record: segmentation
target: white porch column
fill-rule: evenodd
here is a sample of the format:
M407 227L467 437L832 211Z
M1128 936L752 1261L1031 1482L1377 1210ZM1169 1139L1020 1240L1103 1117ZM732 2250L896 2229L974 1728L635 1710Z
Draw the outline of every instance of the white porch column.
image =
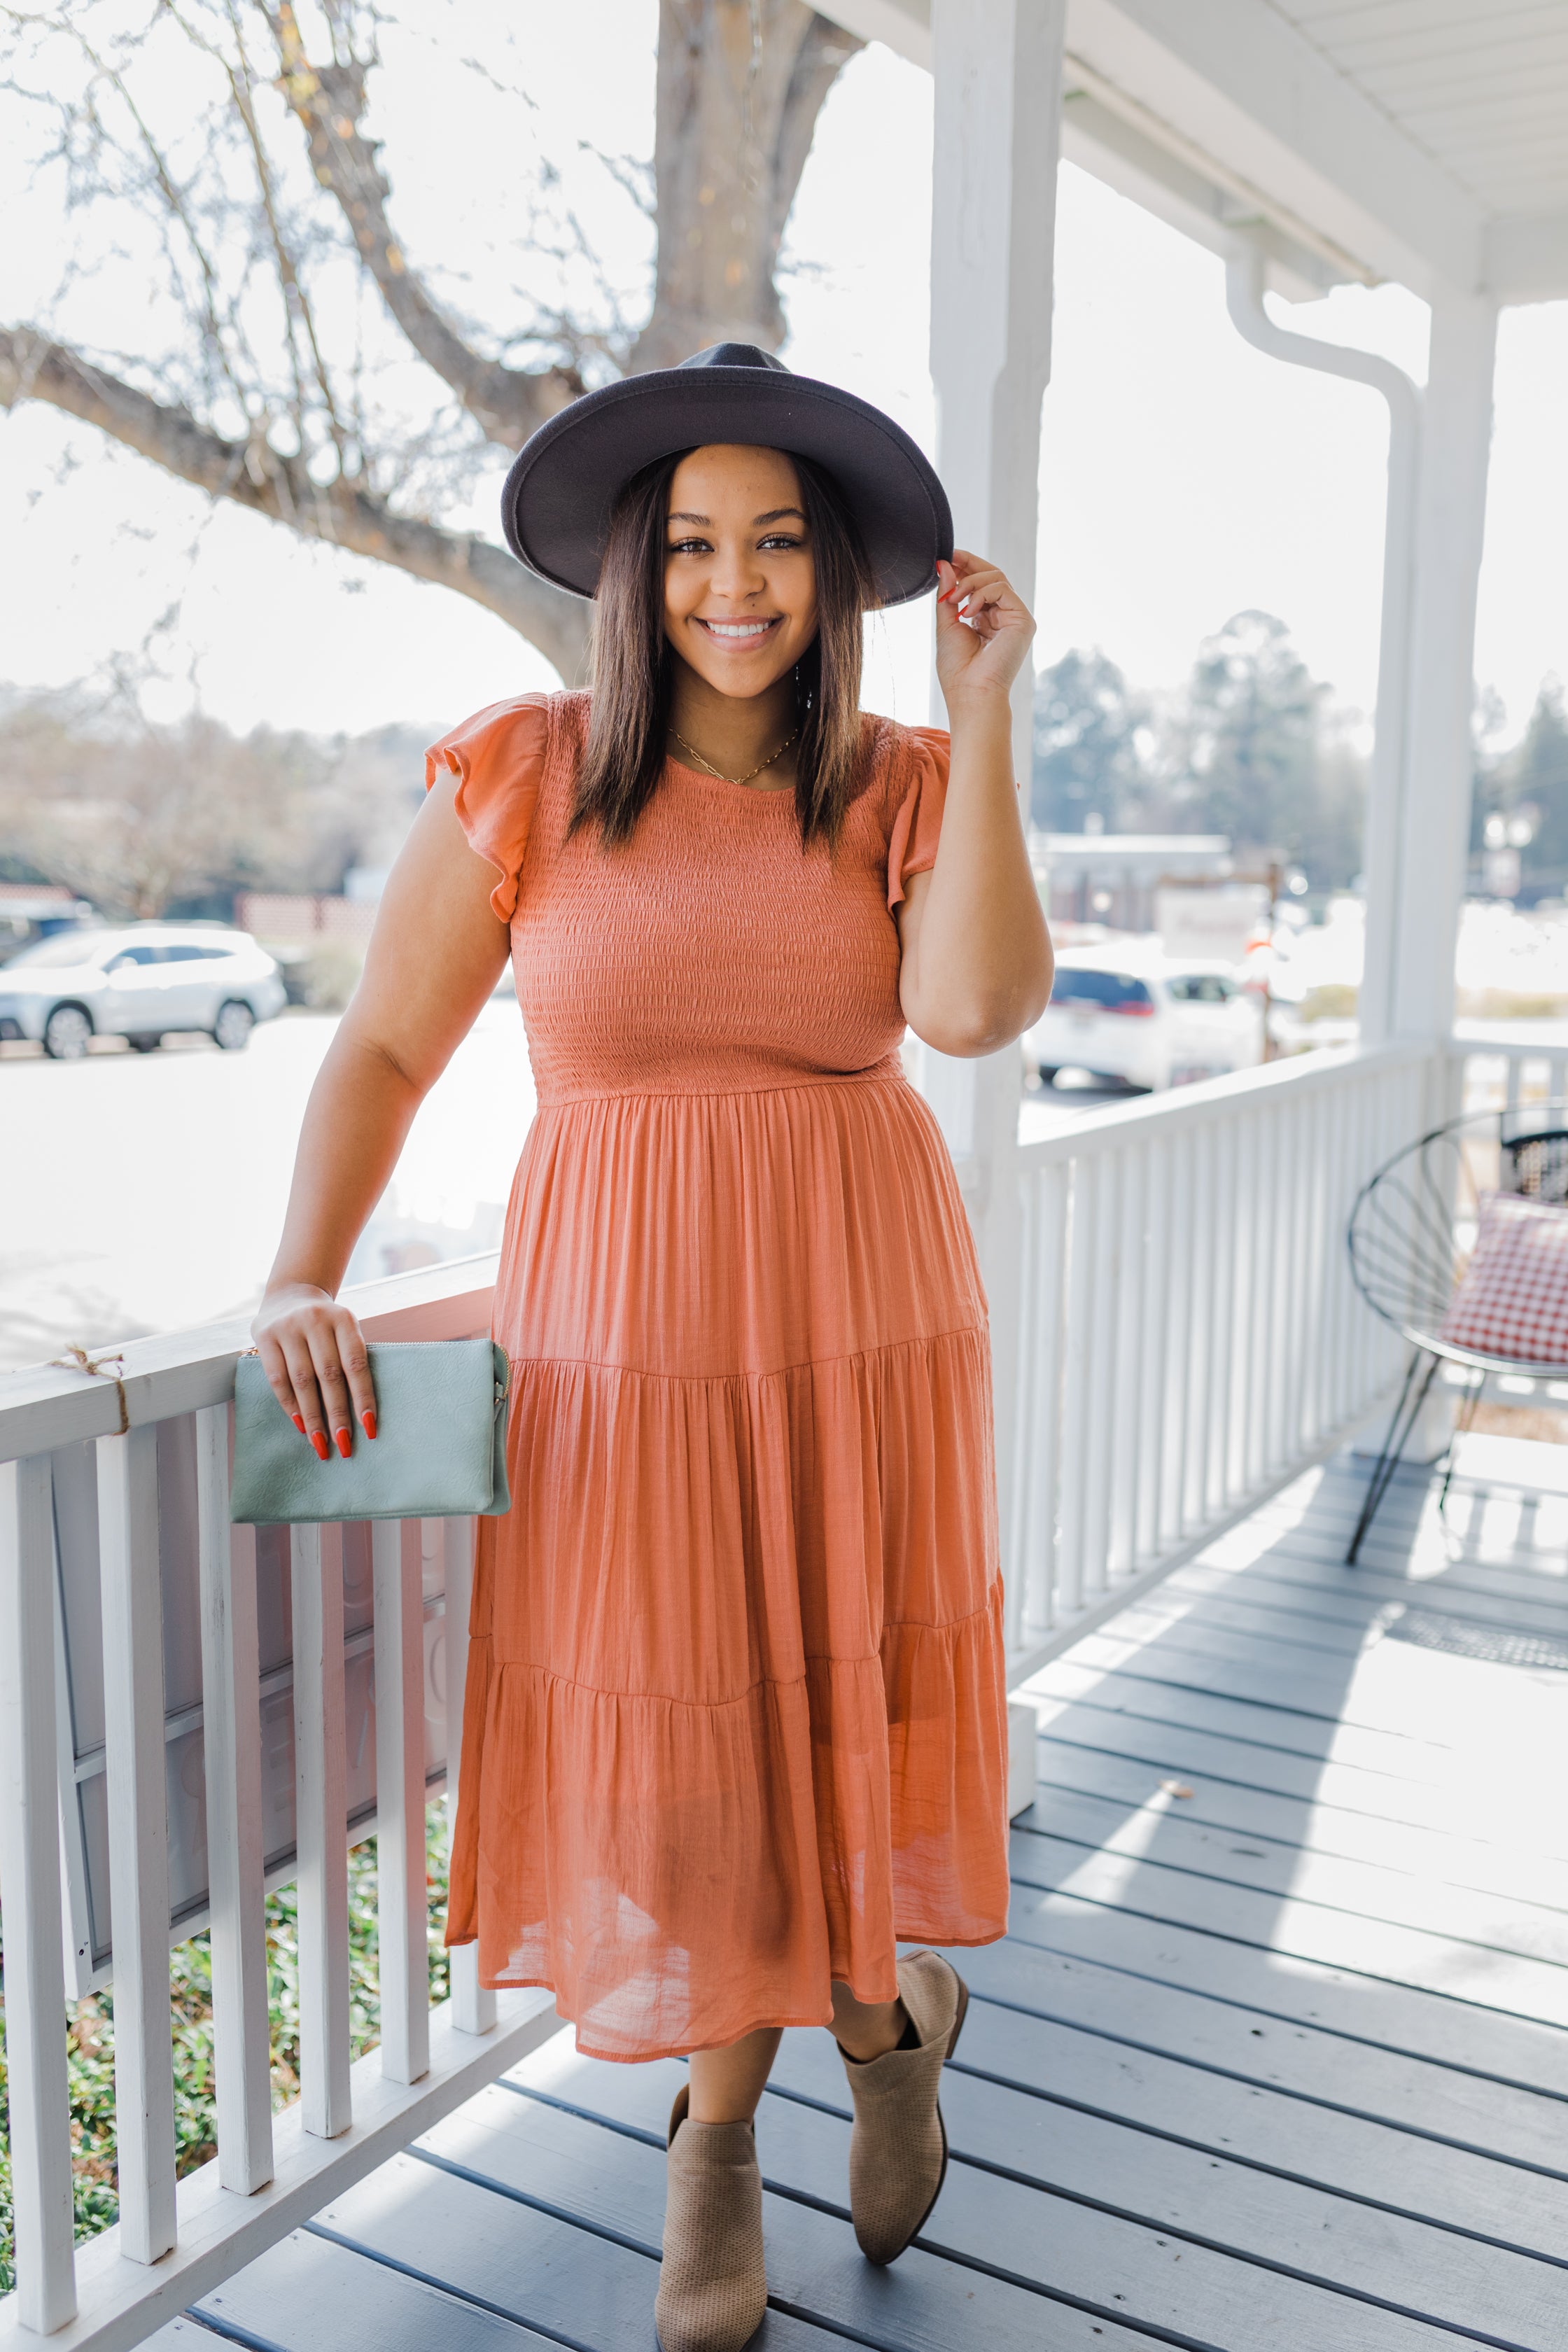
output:
M1488 296L1444 292L1434 302L1417 509L1408 712L1394 933L1387 957L1390 1030L1394 1034L1447 1034L1452 1026L1458 931L1463 904L1473 774L1474 635L1489 466L1498 304Z
M1053 250L1066 0L931 0L934 132L931 365L939 407L938 467L953 508L957 543L997 562L1027 601L1034 596L1041 399L1049 375ZM1018 1327L1019 1192L1016 1161L1022 1060L1016 1045L975 1063L952 1060L926 1050L924 1087L952 1148L977 1163L968 1199L991 1309L1004 1570L1014 1568L1012 1507ZM1016 774L1027 789L1033 678L1027 667L1014 690ZM933 719L944 724L945 712L933 683Z

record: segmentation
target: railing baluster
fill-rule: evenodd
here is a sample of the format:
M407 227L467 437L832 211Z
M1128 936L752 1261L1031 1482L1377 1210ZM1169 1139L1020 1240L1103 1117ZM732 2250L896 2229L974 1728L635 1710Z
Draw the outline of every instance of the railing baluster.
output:
M216 2070L218 2179L225 2189L247 2196L273 2179L261 1779L256 1530L229 1521L230 1411L226 1404L198 1410L196 1426L205 1762Z
M1116 1370L1108 1469L1109 1493L1108 1582L1130 1573L1135 1557L1138 1467L1142 1449L1144 1388L1142 1378L1143 1314L1147 1286L1148 1150L1136 1142L1121 1153L1121 1180L1114 1313L1117 1325Z
M1017 1283L1020 1308L1013 1408L1014 1428L1012 1492L1006 1496L998 1491L1000 1550L1004 1582L1004 1643L1008 1654L1022 1649L1028 1613L1029 1528L1036 1465L1032 1442L1038 1370L1037 1327L1030 1313L1037 1283L1039 1196L1037 1181L1020 1177L1017 1237Z
M293 1526L290 1543L292 1617L301 2103L304 2129L320 2137L335 2138L352 2124L350 1999L346 1856L346 1766L344 1710L342 1529L336 1524Z
M429 2012L426 1843L422 1525L416 1519L375 1522L372 1530L374 1622L378 1928L382 2065L387 2078L405 2084L418 2080L429 2068Z
M473 1518L457 1517L445 1521L445 1589L447 1806L449 1836L455 1844L459 1795L463 1721L477 1528ZM456 1947L450 1954L452 2023L458 2032L482 2036L494 2029L497 2014L495 1991L479 1983L477 1942Z
M1257 1266L1258 1118L1255 1112L1244 1110L1238 1120L1232 1151L1227 1156L1232 1163L1232 1278L1230 1360L1224 1436L1224 1487L1226 1503L1245 1494L1247 1486L1247 1428L1253 1357L1252 1336Z
M1235 1192L1238 1120L1235 1110L1228 1110L1223 1121L1216 1120L1211 1128L1213 1155L1210 1171L1212 1206L1210 1220L1211 1255L1210 1376L1205 1435L1205 1517L1211 1520L1224 1509L1228 1491L1228 1436L1234 1360L1234 1303L1236 1242Z
M1301 1402L1306 1296L1310 1250L1308 1122L1318 1114L1318 1105L1297 1105L1288 1112L1285 1122L1287 1185L1286 1203L1287 1220L1286 1283L1283 1322L1284 1348L1280 1424L1280 1458L1294 1456L1301 1444Z
M174 2245L176 2232L168 1853L156 1424L97 1440L100 1559L115 2039L115 2102L121 2253L135 2263L153 2263Z
M0 1897L4 1902L4 1993L17 2314L22 2326L43 2336L66 2325L76 2314L69 2101L65 2027L56 1719L55 1601L50 1470L47 1455L0 1464Z
M1150 1140L1144 1164L1147 1234L1142 1262L1148 1296L1144 1315L1139 1377L1142 1397L1139 1417L1140 1443L1135 1465L1136 1488L1133 1559L1135 1566L1144 1567L1158 1555L1167 1386L1167 1271L1171 1257L1171 1141L1157 1136Z
M1163 1438L1159 1513L1159 1543L1162 1550L1180 1538L1183 1527L1184 1490L1189 1399L1194 1175L1191 1132L1187 1130L1172 1138L1169 1244L1164 1277L1168 1299L1165 1323Z
M1201 1531L1207 1516L1205 1502L1207 1432L1212 1378L1214 1280L1214 1127L1205 1120L1189 1138L1190 1157L1187 1381L1184 1407L1186 1428L1181 1507L1182 1526L1186 1532Z
M1079 1592L1084 1600L1102 1594L1107 1585L1112 1444L1117 1390L1120 1208L1124 1171L1124 1152L1117 1150L1101 1158L1094 1181L1097 1197L1087 1307L1078 1342L1089 1398L1087 1463L1080 1549Z
M1068 1218L1068 1180L1065 1169L1054 1165L1035 1173L1035 1278L1026 1342L1033 1360L1030 1505L1027 1531L1029 1567L1026 1639L1042 1639L1056 1622L1065 1272Z
M1057 1604L1058 1622L1069 1618L1082 1605L1089 1385L1086 1337L1092 1317L1093 1263L1098 1210L1099 1159L1090 1157L1070 1162L1071 1203L1068 1258L1068 1290L1062 1338L1064 1386L1061 1447L1061 1491Z

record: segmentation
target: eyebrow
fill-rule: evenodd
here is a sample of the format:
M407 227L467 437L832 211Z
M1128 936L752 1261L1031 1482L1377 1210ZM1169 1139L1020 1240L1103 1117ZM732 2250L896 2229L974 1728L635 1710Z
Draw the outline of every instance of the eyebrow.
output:
M753 528L760 527L792 516L804 523L806 519L802 509L793 506L787 506L763 513L753 518ZM666 518L668 523L686 522L711 528L711 519L706 515L687 511L674 511Z

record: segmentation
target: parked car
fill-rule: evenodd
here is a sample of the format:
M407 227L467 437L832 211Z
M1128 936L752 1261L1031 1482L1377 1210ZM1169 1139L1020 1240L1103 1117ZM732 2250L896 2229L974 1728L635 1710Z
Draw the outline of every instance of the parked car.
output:
M205 1031L226 1052L244 1047L256 1023L275 1016L286 1000L278 965L248 934L214 924L137 926L65 932L23 949L0 969L0 1039L37 1039L53 1059L79 1059L95 1034L122 1034L137 1051L152 1051L173 1031Z
M1068 1067L1153 1090L1257 1065L1263 1059L1263 1028L1258 1004L1222 964L1170 962L1159 954L1104 946L1064 951L1058 961L1050 1001L1041 1018L1024 1037L1025 1054L1047 1085Z

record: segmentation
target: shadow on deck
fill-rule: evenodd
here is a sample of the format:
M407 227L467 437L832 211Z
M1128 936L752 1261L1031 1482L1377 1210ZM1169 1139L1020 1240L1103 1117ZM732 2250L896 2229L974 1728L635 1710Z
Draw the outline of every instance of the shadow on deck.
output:
M1156 2342L1237 2352L1434 2352L1458 2340L1543 2352L1563 2342L1568 2294L1568 1491L1538 1496L1512 1479L1552 1454L1472 1440L1442 1530L1426 1475L1400 1478L1354 1572L1341 1566L1363 1469L1344 1460L1310 1475L1038 1676L1040 1790L1015 1832L1013 1928L1005 1944L958 1957L976 1995L942 2094L953 2162L924 2237L888 2273L861 2262L847 2214L847 2095L827 2035L790 2032L759 2118L772 2305L756 2352L849 2341L898 2352L1111 2352ZM563 2033L152 2340L196 2352L218 2336L285 2352L500 2352L542 2342L600 2352L649 2347L663 2199L662 2131L680 2066L615 2067L577 2058Z

